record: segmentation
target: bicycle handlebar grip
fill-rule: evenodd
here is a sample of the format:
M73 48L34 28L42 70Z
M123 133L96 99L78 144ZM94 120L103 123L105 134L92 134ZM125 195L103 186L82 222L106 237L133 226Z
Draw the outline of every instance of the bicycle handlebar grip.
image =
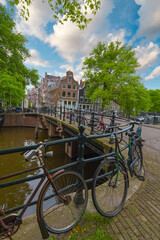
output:
M26 161L29 161L32 157L36 155L36 150L30 150L26 151L23 155Z

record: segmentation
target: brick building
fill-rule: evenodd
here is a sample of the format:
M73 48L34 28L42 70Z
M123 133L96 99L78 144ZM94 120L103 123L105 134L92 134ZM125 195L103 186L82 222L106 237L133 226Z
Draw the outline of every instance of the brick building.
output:
M78 102L77 104L78 98L78 82L74 79L73 74L74 73L70 71L66 71L66 76L60 79L56 86L51 86L50 91L50 102L51 106L63 106L71 108L77 108Z
M37 108L46 107L59 106L63 106L71 108L77 108L78 106L78 92L79 86L78 82L74 79L73 74L74 73L70 71L66 71L66 76L61 78L59 77L47 74L47 71L45 74L45 78L41 79L40 87L36 89L34 88L29 92L27 96L28 102L30 102L32 106L34 106Z
M51 89L57 87L60 81L60 77L55 76L47 74L47 72L45 72L45 78L43 80L43 105L47 107L48 107L52 106L50 92L51 94Z

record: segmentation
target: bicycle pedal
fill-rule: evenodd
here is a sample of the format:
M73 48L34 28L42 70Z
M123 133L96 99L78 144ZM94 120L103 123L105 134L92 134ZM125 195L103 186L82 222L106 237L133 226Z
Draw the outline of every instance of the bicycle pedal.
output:
M7 208L7 203L0 205L0 211L5 211Z
M143 176L137 176L138 180L143 181L145 181L145 177Z

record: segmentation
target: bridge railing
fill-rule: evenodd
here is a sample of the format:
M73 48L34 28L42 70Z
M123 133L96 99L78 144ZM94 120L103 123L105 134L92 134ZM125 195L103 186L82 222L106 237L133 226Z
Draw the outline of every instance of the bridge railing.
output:
M58 116L65 121L65 119L73 119L70 121L75 122L75 117L77 114L82 117L86 114L87 114L90 119L94 112L95 119L97 116L101 116L103 118L113 118L113 115L115 115L115 119L118 119L122 121L126 121L135 120L140 121L140 120L147 124L156 124L160 123L160 113L152 112L144 112L140 111L138 112L134 112L134 116L133 113L133 111L128 110L128 115L129 116L125 117L125 111L115 110L107 110L99 112L92 111L94 110L92 109L83 109L79 108L75 110L75 109L59 106L61 107L55 107L51 106L53 107L45 107L38 109L38 112L41 112L46 114ZM72 115L71 117L69 116Z
M47 142L33 145L29 146L18 147L7 149L1 149L0 151L0 155L8 154L27 151L28 150L36 149L41 144L46 148L50 146L56 145L62 143L67 143L75 141L78 141L78 155L77 160L71 163L67 164L64 165L50 171L50 175L62 169L64 169L77 166L77 170L83 177L84 168L85 164L90 162L99 161L105 158L114 154L114 150L112 153L104 154L95 157L84 159L84 155L85 143L90 140L101 138L105 138L110 137L112 133L110 133L95 135L86 136L84 133L85 128L82 124L79 127L79 133L78 135L74 137ZM5 176L0 177L0 189L10 187L8 186L13 186L18 184L28 182L37 179L41 178L44 174L40 174L19 179L5 182L1 183L2 180L9 179L14 176L20 175L24 173L33 171L33 169L29 169L24 171L15 173ZM120 126L121 127L121 131L117 129L116 133L119 134L123 133L130 130L133 130L135 122L131 122ZM25 205L21 205L10 209L5 210L6 215L8 213L15 212L23 208L24 206ZM128 144L124 141L125 145L121 148L121 152L122 151L128 148ZM30 204L32 205L37 204L37 199ZM84 180L88 183L93 180L92 178L90 179Z
M100 113L92 111L91 109L89 110L85 110L80 108L76 109L66 108L64 105L63 109L61 105L60 107L54 106L56 107L47 107L39 109L38 112L41 113L59 118L59 119L64 121L68 120L69 124L78 124L79 127L81 124L90 128L90 134L99 133L107 133L111 131L112 128L112 132L116 126L123 122L127 122L127 124L130 120L126 118L117 116L115 111L109 111L104 113Z

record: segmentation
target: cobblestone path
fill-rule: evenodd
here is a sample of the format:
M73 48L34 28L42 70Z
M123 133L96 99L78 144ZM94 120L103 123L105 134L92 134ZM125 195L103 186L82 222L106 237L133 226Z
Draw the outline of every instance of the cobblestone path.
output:
M145 180L141 185L137 192L128 200L124 206L123 210L118 214L108 226L107 231L118 239L127 240L133 239L144 240L160 240L160 129L154 130L146 127L143 135L146 140L143 148L144 158ZM154 133L150 134L149 131L155 131ZM154 145L156 140L156 146Z

